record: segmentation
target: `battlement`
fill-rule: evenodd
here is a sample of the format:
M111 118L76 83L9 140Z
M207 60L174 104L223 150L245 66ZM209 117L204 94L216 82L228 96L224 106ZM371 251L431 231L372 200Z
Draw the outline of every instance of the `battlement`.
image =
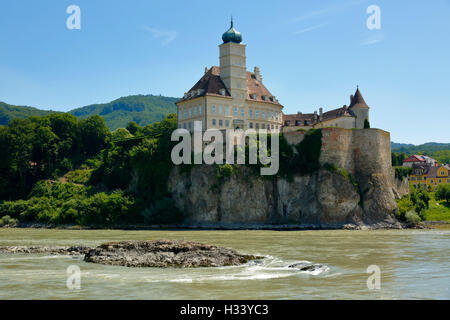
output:
M383 173L389 176L392 172L390 133L380 129L346 129L345 128L322 128L322 147L319 161L321 165L328 163L345 169L354 175ZM284 132L285 138L289 144L294 145L302 141L307 131Z

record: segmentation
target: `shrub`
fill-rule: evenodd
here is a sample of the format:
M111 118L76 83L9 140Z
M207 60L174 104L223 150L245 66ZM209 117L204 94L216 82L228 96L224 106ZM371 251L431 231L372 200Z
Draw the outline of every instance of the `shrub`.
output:
M408 177L412 172L412 168L410 167L396 167L395 170L395 177L400 180L401 180L405 177Z
M437 201L438 200L444 200L448 203L450 203L450 184L442 184L437 187L435 195Z
M7 226L13 227L18 225L18 220L16 219L11 218L11 217L7 215L0 218L0 227Z
M337 173L344 177L347 180L352 183L352 185L356 188L358 188L358 184L355 177L353 175L343 168L341 168L333 164L327 163L326 162L323 166L323 168L331 172Z
M406 221L413 224L416 224L422 221L421 217L415 212L413 211L408 211L407 213L406 211L405 217Z
M305 135L304 139L298 144L295 147L298 153L298 158L295 164L296 172L303 174L307 174L312 173L316 171L320 168L319 160L321 152L322 142L322 133L321 129L310 129Z
M172 224L179 223L183 222L184 218L184 214L175 207L172 198L165 197L151 205L140 214L143 216L145 224Z
M406 195L401 198L401 199L397 201L398 205L398 208L397 215L400 220L405 221L406 219L406 213L414 209L414 205L411 200L409 196L410 195Z
M218 179L222 179L231 177L231 176L237 172L237 168L234 166L230 164L225 164L221 165L217 165L216 170L216 175Z

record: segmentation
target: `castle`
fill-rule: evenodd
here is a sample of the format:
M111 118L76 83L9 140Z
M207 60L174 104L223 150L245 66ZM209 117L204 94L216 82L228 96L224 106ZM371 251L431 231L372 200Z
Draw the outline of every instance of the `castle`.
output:
M350 97L350 105L323 113L323 108L313 114L282 114L283 107L274 95L264 86L260 69L256 66L253 72L248 72L246 65L246 45L242 43L242 34L234 28L232 19L231 26L222 36L223 43L219 45L220 57L220 65L205 69L205 73L197 83L177 102L178 128L183 128L192 132L194 128L194 121L201 121L203 131L210 129L266 129L272 132L285 132L322 127L359 128L364 128L366 122L369 118L369 107L365 102L358 88L355 94Z

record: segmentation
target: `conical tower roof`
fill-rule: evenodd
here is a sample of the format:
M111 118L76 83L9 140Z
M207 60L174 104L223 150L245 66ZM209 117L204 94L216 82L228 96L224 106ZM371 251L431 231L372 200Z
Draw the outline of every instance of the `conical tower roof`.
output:
M357 89L354 95L351 96L350 106L349 107L351 108L356 106L360 107L364 107L368 108L368 106L365 101L359 89L359 87L357 87Z

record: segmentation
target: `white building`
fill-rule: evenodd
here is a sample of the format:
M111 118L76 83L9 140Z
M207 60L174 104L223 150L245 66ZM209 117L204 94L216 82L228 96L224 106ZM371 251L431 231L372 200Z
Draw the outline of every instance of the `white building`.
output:
M222 35L223 44L219 45L220 53L220 67L214 66L210 68L206 68L203 77L177 102L178 120L178 127L193 131L195 121L201 121L203 130L212 129L268 129L273 132L280 132L282 124L282 106L263 84L259 68L255 67L253 73L246 70L246 45L242 43L242 35L234 27L231 20L231 28Z

